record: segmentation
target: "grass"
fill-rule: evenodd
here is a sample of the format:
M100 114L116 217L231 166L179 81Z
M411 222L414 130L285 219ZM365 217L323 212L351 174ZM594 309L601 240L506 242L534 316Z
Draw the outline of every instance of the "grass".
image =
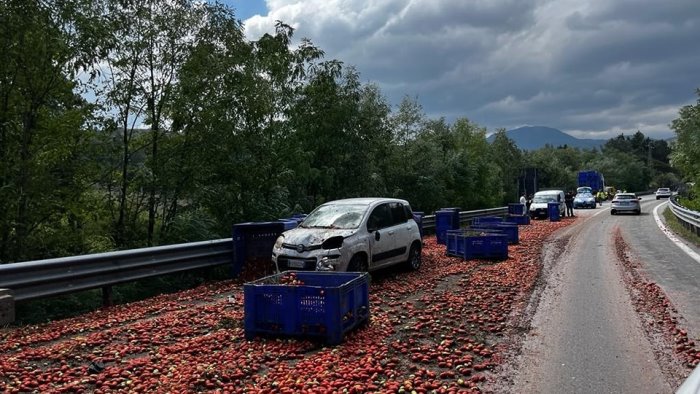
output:
M687 241L700 248L700 236L695 234L684 226L676 217L672 212L670 208L666 207L663 212L666 224L672 231Z

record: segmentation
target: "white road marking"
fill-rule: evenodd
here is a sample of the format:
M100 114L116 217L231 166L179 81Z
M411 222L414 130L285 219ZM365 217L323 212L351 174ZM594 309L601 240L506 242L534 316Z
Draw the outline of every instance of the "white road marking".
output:
M669 203L667 202L657 205L653 211L654 218L660 230L674 243L682 250L697 262L700 263L700 254L697 253L680 240L664 225L659 216L658 212L660 208Z

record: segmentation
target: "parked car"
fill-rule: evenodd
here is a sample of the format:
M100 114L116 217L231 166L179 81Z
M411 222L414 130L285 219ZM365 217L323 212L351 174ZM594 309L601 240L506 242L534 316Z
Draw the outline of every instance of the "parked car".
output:
M661 198L668 198L670 197L672 193L670 189L671 188L658 188L655 194L656 199L658 200Z
M328 202L316 208L295 228L282 233L277 239L272 251L272 259L279 271L296 270L343 271L370 271L397 264L404 264L412 270L418 270L421 264L421 251L422 243L418 225L414 219L409 203L404 200L388 198L354 198Z
M638 215L641 213L641 207L640 203L641 197L637 197L635 193L617 193L613 199L611 209L611 214L614 215L621 212L631 212Z
M577 209L580 208L596 208L596 200L594 196L590 193L578 193L575 197L573 203L573 208Z
M532 202L530 206L529 213L532 219L540 217L548 217L548 202L559 202L559 206L560 216L564 216L566 212L565 197L563 190L545 190L536 192L533 197Z

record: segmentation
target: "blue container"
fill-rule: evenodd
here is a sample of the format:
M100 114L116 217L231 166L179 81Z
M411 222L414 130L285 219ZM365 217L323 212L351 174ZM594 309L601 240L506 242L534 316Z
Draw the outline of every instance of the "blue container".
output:
M513 244L517 244L519 241L519 233L517 225L512 223L481 223L483 224L475 225L471 226L472 229L479 230L491 230L506 235L508 243Z
M447 255L467 259L486 259L499 260L508 258L508 243L505 235L481 230L477 231L473 230L459 230L457 231L449 231L447 234Z
M446 234L448 230L455 230L460 228L459 211L455 209L451 209L447 210L440 210L435 212L435 226L437 242L439 244L446 244Z
M509 215L504 218L504 223L514 223L518 225L529 225L530 223L530 217L527 215Z
M523 204L517 203L509 203L508 206L508 213L512 215L524 215L525 210L525 206Z
M415 220L418 225L419 231L421 238L422 238L424 234L423 231L422 219L424 215L424 212L417 211L413 211L413 216L414 222Z
M288 271L244 284L244 320L245 336L249 340L260 334L309 337L319 338L332 345L341 343L346 333L368 321L370 315L369 294L369 274L357 272L322 272ZM297 285L287 285L279 283L282 277L292 273L304 284Z
M283 223L284 229L283 227L284 231L285 231L296 228L300 222L295 219L291 218L284 218L282 219L278 219L278 221Z
M487 216L483 217L477 217L473 219L472 224L477 225L485 223L501 223L503 222L503 218L495 216Z
M250 259L269 259L271 264L272 249L277 238L285 229L285 224L279 221L275 222L252 222L235 224L232 229L233 255L231 271L232 278L238 276L242 271L246 263Z
M548 202L548 204L547 204L549 220L552 222L560 221L560 203L556 202Z

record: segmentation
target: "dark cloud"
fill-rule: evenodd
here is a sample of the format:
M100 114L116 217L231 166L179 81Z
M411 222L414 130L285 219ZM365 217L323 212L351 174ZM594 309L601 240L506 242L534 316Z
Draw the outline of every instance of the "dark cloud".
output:
M428 114L435 117L445 116L450 120L465 116L491 129L529 124L549 125L582 136L601 138L639 129L651 136L668 137L673 135L668 126L680 107L695 100L694 89L700 86L700 1L612 0L605 2L585 0L476 0L472 1L396 0L374 1L268 0L269 15L245 20L249 37L254 38L272 29L274 20L279 19L296 26L299 37L308 37L326 52L328 58L336 58L356 67L365 81L376 82L394 105L405 95L417 96Z

